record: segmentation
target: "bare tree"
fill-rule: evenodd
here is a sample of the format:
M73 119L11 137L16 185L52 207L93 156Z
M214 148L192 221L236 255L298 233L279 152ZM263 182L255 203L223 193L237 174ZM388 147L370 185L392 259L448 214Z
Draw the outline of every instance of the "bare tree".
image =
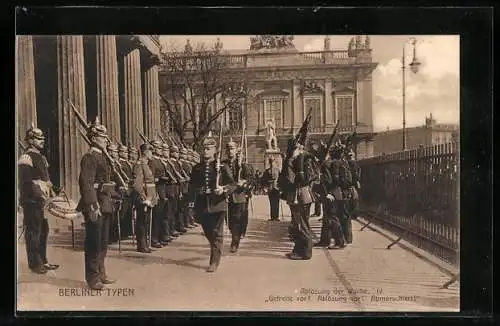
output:
M191 130L193 138L192 147L197 148L209 131L220 132L218 123L228 108L243 109L242 103L247 97L249 90L243 73L228 70L230 62L230 57L221 53L222 45L218 42L209 47L204 43L198 43L193 50L189 40L182 51L173 46L167 46L166 51L163 55L163 62L164 82L161 96L164 108L168 114L174 131L180 139L184 141L184 130Z

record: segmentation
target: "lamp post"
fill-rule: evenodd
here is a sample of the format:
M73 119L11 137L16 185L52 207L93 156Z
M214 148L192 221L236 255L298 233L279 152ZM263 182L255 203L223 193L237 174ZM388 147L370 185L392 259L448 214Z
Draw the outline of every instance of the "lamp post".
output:
M421 64L418 60L416 56L416 44L417 40L413 37L411 37L403 44L402 65L402 91L403 113L403 151L406 150L406 107L405 109L406 103L406 87L405 72L406 68L405 57L405 47L408 41L412 41L413 49L413 57L412 61L409 65L410 69L413 73L417 73Z

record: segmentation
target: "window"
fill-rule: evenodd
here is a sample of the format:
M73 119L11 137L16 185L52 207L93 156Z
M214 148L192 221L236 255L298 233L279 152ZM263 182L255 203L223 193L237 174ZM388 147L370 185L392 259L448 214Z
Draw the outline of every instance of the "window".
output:
M269 120L273 118L275 123L276 128L282 128L283 126L283 104L284 100L282 99L267 99L269 100L264 100L264 125Z
M242 128L242 111L243 107L241 103L235 103L229 107L228 108L228 121L227 119L228 126L230 130L241 130Z
M304 101L304 114L306 116L310 110L311 112L311 119L310 126L313 128L318 128L323 126L322 112L321 107L321 99L319 98L305 98Z
M341 96L336 96L336 101L337 113L340 121L340 125L345 127L354 125L353 124L353 104L354 100L352 95L345 95Z

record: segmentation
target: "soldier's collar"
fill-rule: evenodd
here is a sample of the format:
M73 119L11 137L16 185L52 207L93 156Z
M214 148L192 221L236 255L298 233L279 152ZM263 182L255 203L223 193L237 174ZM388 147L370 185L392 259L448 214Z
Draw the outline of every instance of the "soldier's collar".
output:
M32 152L40 154L41 153L40 150L36 149L38 148L33 147L29 147L27 151L28 152Z
M102 150L96 147L92 146L90 149L90 151L94 151L98 153L102 153Z

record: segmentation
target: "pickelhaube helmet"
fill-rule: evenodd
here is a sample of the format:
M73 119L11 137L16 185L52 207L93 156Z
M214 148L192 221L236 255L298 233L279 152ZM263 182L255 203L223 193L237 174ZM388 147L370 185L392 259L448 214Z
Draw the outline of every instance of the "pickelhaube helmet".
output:
M109 152L118 152L119 147L118 146L117 144L111 143L107 146L108 153Z
M230 149L238 148L238 146L233 140L231 136L230 139L228 143L226 145L227 148Z
M165 150L169 150L169 145L167 143L163 143L162 145L162 149Z
M179 147L174 144L173 143L170 147L170 151L174 153L180 152L179 151Z
M34 123L32 123L30 127L26 132L25 140L33 139L44 140L45 138L43 131L35 127Z
M144 143L140 145L140 149L141 153L143 153L147 150L152 150L152 146L148 143Z
M202 145L205 147L215 147L216 145L216 140L213 138L212 133L211 131L210 131L206 138L203 141Z
M107 137L107 130L105 126L101 124L100 123L99 117L97 116L94 123L91 123L87 132L89 137L96 136Z
M156 148L162 148L162 143L158 140L154 140L152 143L153 147Z
M129 150L129 154L137 154L138 152L138 150L132 145L130 145L128 149Z
M122 152L128 152L129 150L126 145L121 144L119 148L119 151Z

